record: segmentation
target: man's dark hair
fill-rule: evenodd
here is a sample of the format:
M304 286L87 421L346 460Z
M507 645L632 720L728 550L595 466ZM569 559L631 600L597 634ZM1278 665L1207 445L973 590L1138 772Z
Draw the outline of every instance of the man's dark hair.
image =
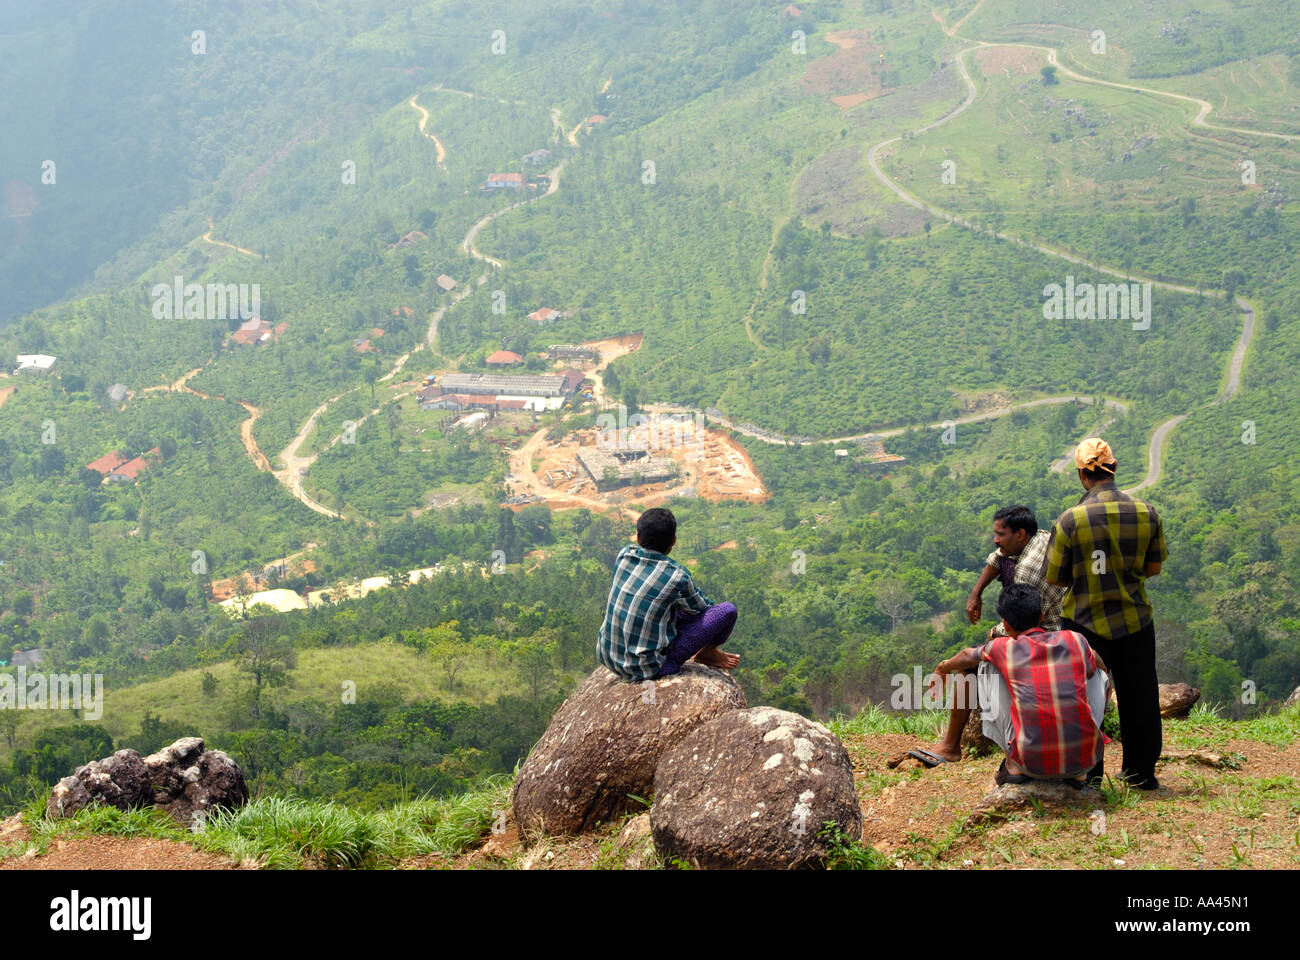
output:
M1002 508L995 512L993 520L1002 521L1009 530L1013 531L1022 530L1026 531L1026 535L1031 538L1036 535L1038 528L1037 520L1032 510L1022 505L1013 505Z
M1111 481L1115 479L1115 475L1112 472L1098 468L1089 468L1080 470L1084 476L1093 481ZM1118 466L1113 463L1112 466Z
M675 539L676 521L671 511L663 508L651 508L641 514L637 522L637 532L639 541L644 548L667 554Z
M1007 626L1017 631L1027 630L1038 625L1041 618L1041 594L1037 588L1024 583L1013 583L1002 591L997 603L997 612Z

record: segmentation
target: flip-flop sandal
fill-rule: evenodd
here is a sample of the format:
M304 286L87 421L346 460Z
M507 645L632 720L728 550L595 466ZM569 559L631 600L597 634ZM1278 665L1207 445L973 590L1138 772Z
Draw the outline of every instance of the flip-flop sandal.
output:
M924 749L915 749L908 752L908 757L916 759L929 768L948 762L945 758Z

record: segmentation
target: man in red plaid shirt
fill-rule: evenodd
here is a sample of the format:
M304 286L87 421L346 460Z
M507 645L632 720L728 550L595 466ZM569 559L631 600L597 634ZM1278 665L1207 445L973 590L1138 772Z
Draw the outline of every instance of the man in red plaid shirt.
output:
M1008 636L994 638L979 647L969 648L937 665L938 677L979 667L979 691L985 734L1002 748L1006 756L994 779L999 785L1039 779L1061 779L1082 784L1088 771L1101 759L1105 738L1099 726L1108 693L1105 666L1080 633L1064 630L1050 633L1041 629L1041 597L1037 589L1017 582L1004 590L996 606Z

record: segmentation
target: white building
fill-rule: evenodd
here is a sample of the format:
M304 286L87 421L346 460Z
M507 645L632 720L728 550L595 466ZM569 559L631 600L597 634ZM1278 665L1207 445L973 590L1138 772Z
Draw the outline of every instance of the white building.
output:
M56 361L56 357L47 355L35 354L37 355L17 355L16 359L18 364L17 368L12 372L16 374L28 371L47 372Z

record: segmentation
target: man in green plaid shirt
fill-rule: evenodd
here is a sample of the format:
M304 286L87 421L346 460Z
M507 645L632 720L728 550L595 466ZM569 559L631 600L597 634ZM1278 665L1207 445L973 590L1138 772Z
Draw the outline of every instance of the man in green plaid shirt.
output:
M597 644L598 660L614 673L633 682L675 675L689 658L708 666L729 670L738 664L739 656L719 650L735 625L737 610L732 603L714 603L697 588L687 568L666 556L675 543L676 519L670 511L654 507L642 514L637 523L638 544L625 546L618 554L605 617Z
M1082 441L1074 454L1079 476L1086 492L1079 502L1060 516L1054 526L1048 551L1046 580L1068 588L1062 609L1064 628L1082 633L1109 666L1117 699L1122 735L1123 757L1120 776L1141 789L1156 789L1155 765L1161 753L1162 735L1155 661L1155 636L1151 607L1144 590L1145 579L1158 574L1167 553L1160 517L1152 506L1117 489L1113 478L1118 465L1108 444L1096 437ZM1090 772L1090 780L1100 781L1103 771L1100 763Z

